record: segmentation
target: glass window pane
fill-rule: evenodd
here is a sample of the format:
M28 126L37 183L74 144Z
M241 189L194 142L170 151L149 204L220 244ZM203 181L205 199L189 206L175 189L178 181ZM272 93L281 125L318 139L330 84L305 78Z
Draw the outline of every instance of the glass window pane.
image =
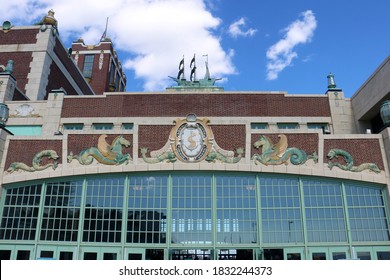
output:
M92 71L93 69L94 55L92 54L88 55L85 55L84 58L83 73L84 77L88 78L92 78Z
M6 198L5 201L0 230L0 239L5 240L34 240L37 226L38 216L42 185L38 184L28 186L12 188L6 190L5 193Z
M346 219L344 213L344 208L340 183L327 180L317 179L319 180L307 179L302 180L302 184L304 191L305 209L308 237L308 242L343 242L347 241Z
M382 189L373 186L373 184L367 183L355 183L349 182L345 184L348 213L350 218L351 234L353 241L390 241L388 219L386 214L383 196L386 195Z
M129 187L126 240L127 243L166 243L167 221L167 202L168 176L164 175L160 175L158 176L130 176L129 183ZM182 198L180 202L184 201Z

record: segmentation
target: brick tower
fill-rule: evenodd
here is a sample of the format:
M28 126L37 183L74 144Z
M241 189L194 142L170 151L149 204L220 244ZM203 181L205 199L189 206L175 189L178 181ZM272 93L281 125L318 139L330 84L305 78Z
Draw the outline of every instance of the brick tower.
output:
M98 96L106 92L122 92L126 90L126 77L122 69L121 64L118 58L116 51L114 50L112 41L108 38L102 37L101 41L96 45L86 45L81 38L72 43L72 56L75 62L94 91Z

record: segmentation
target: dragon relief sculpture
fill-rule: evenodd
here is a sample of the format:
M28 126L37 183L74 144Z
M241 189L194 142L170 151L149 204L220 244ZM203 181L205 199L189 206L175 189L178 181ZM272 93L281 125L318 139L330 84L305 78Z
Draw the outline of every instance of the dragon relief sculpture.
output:
M98 147L91 147L80 152L79 156L75 156L71 151L67 158L69 163L74 159L78 160L80 164L85 165L92 164L94 158L100 163L107 165L113 165L128 164L129 161L132 160L130 154L122 154L122 146L126 147L130 147L130 142L123 137L124 136L119 136L114 139L111 144L106 142L107 135L104 134L100 136L98 140Z
M215 150L212 150L205 159L206 161L215 163L216 161L217 160L218 160L225 163L237 163L241 160L244 153L244 149L242 148L237 148L236 151L238 155L237 157L224 155L224 154Z
M328 164L329 169L331 169L335 166L338 167L343 170L348 171L356 172L360 172L367 169L376 173L380 173L380 169L378 168L377 164L373 163L363 163L358 166L354 166L354 164L353 157L347 152L341 149L332 149L328 152L327 157L329 160L336 159L340 156L342 156L343 157L346 164L341 164L338 162L333 162L329 161Z
M312 159L316 164L318 161L318 157L316 152L314 152L310 155L307 155L305 151L294 147L288 148L288 144L286 135L282 134L277 136L280 139L278 143L273 144L271 140L268 136L263 135L254 143L254 147L258 149L262 146L261 154L254 154L252 158L255 164L261 163L265 165L278 165L285 164L287 165L289 160L293 165L300 165L305 163L308 159Z
M32 172L44 170L50 167L52 167L54 171L58 166L58 161L59 157L56 151L52 150L45 150L38 152L33 158L32 162L32 166L28 166L28 165L22 162L15 162L11 163L9 169L8 167L7 172L11 173L17 170L22 170L30 172ZM48 163L44 165L41 165L41 161L43 157L47 157L48 159L52 159L55 161L52 163Z
M167 150L160 154L155 156L156 157L149 157L151 158L146 157L146 154L148 150L149 149L144 147L140 149L143 160L147 163L151 163L152 164L161 162L165 160L165 161L169 163L173 163L177 160L176 156L174 152L170 150Z

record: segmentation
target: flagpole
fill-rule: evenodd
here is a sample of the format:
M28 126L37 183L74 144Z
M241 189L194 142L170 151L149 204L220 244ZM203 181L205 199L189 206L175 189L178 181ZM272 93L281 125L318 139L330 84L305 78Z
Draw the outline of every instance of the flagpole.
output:
M105 39L106 37L107 39L107 33L108 25L108 21L109 17L107 17L106 22L105 30L104 31L101 38L101 41Z

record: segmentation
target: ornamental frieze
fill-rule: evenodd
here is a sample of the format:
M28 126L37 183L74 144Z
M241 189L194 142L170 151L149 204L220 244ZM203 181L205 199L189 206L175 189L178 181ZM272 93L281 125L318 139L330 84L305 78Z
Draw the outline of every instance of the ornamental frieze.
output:
M50 167L54 170L58 167L58 161L59 157L56 151L52 150L44 150L39 152L34 156L32 161L32 165L30 166L22 162L12 162L7 170L7 172L12 173L17 170L21 170L30 172L41 171L46 169ZM43 165L42 166L41 162L43 158L46 158L54 161Z
M199 120L195 114L190 114L184 119L178 119L174 121L175 126L170 130L169 138L164 146L160 149L155 151L151 151L150 157L145 156L149 148L143 146L141 149L141 154L144 161L148 163L156 163L164 161L173 163L178 160L187 163L194 163L204 161L213 162L220 161L226 163L236 163L241 160L243 153L243 148L236 149L238 155L236 158L234 151L228 151L223 149L216 143L213 132L208 124L209 120L206 118Z
M332 149L328 152L327 157L330 161L328 163L329 170L330 169L334 168L332 167L337 167L343 170L348 171L356 172L360 172L364 170L368 170L376 173L380 173L380 170L377 164L373 163L363 163L357 166L354 163L353 156L352 158L351 154L344 150L340 149ZM342 164L338 162L332 161L330 160L337 159L338 157L342 157L346 164Z
M269 137L265 135L261 135L257 141L252 145L261 152L261 154L257 153L253 155L252 159L255 164L274 165L288 164L290 163L294 165L301 165L305 163L308 159L312 159L316 164L318 161L318 156L315 150L311 155L307 155L305 151L298 148L292 147L288 147L288 143L287 136L283 134L278 135L279 140L277 143L273 143Z
M122 149L124 147L128 147L131 145L130 141L126 139L122 136L117 136L110 145L106 140L107 136L106 134L100 136L98 140L97 147L90 147L80 152L79 155L74 155L73 152L70 152L67 158L69 163L76 159L80 164L85 165L90 165L95 160L102 164L109 165L113 165L128 164L128 162L132 160L130 154L123 154Z

